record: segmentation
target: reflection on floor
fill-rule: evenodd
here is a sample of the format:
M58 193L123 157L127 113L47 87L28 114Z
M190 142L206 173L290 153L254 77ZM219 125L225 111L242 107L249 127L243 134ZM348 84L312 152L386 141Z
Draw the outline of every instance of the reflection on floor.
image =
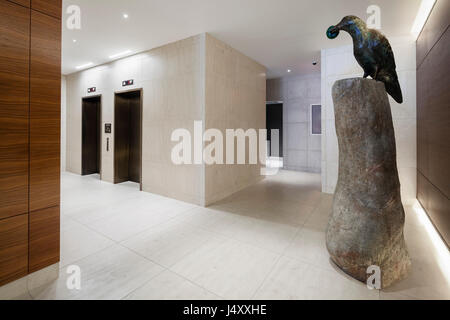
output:
M269 178L207 209L151 194L139 192L137 184L127 183L116 185L102 182L95 176L82 177L67 173L62 176L61 267L59 280L30 293L33 299L379 299L450 298L449 284L437 265L430 240L411 208L407 207L406 237L413 261L413 269L409 278L386 291L368 290L366 286L350 278L338 270L330 263L325 246L325 230L333 196L320 193L320 175L283 171ZM78 265L81 269L81 290L69 290L66 285L68 265Z

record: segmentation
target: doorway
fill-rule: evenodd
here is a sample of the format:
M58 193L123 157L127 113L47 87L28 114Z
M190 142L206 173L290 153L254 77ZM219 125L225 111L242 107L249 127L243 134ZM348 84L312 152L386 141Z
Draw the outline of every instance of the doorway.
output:
M101 170L101 96L96 96L94 97L87 97L82 99L82 175L100 174Z
M283 103L268 103L266 106L266 116L267 138L268 143L267 150L267 154L269 158L275 157L281 159L283 156ZM278 133L274 132L271 130L278 130ZM273 140L277 140L278 135L278 141L271 141Z
M119 183L129 181L141 183L142 151L142 147L141 143L142 139L142 90L115 93L114 136L114 183Z

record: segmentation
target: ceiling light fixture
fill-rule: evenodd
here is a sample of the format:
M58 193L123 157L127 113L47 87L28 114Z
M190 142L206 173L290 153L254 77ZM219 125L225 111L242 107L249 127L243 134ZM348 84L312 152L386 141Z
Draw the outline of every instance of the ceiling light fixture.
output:
M78 66L76 66L76 69L83 69L91 66L94 64L91 62Z
M123 16L124 19L126 19L130 16L126 13L124 13Z
M291 73L291 69L288 69L287 72L290 73Z
M132 50L127 50L123 52L122 52L109 56L110 59L114 59L119 57L124 56L132 52L130 51Z
M419 8L418 12L411 30L411 32L416 40L417 39L423 28L427 20L436 1L437 0L422 0L421 4Z
M72 40L74 44L75 43L78 41L75 39Z

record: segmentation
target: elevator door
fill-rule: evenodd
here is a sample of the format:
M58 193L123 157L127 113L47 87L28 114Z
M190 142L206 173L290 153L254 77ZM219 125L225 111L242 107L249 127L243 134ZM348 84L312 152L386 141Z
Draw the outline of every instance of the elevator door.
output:
M86 175L100 173L101 133L101 103L100 97L92 97L82 99L82 175Z
M116 94L115 101L115 112L114 157L114 172L115 176L114 183L120 183L125 181L129 181L141 183L141 91L133 91L124 93Z

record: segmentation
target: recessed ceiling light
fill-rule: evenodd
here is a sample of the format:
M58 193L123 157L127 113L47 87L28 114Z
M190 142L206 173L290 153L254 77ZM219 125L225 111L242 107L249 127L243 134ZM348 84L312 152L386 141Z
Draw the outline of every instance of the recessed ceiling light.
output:
M75 39L72 40L74 44L75 43L78 41Z
M78 66L76 66L76 69L83 69L91 66L94 64L91 62Z
M411 32L415 38L416 40L417 38L421 32L436 1L437 0L422 0L420 7L411 30Z
M110 59L114 59L120 57L120 56L124 56L132 52L130 51L132 50L127 50L123 52L122 52L109 56Z
M287 72L290 73L291 73L291 69L288 69Z
M123 16L123 18L127 19L129 16L127 13L124 13Z

